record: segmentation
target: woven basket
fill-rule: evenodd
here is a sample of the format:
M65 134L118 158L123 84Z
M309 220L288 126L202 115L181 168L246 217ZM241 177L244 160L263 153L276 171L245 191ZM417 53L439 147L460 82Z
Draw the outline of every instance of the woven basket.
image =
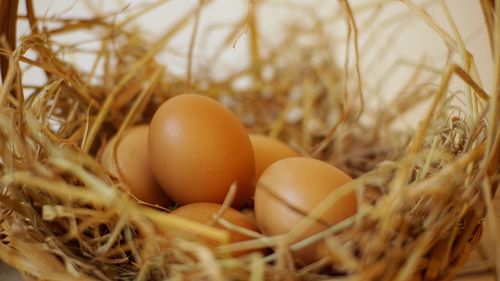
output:
M287 85L281 84L283 92L269 98L257 94L285 82L280 78L256 84L244 93L235 90L233 111L243 119L251 112L258 123L248 126L250 131L269 134L294 144L302 144L303 153L333 163L356 178L356 188L362 201L358 216L347 226L331 226L331 238L342 246L330 257L316 264L298 268L291 262L289 248L263 241L254 243L272 248L277 256L273 259L263 257L260 252L241 258L232 258L219 252L221 248L205 245L200 237L208 236L223 243L227 232L187 221L172 219L163 210L137 204L100 165L96 160L111 136L136 123L148 123L156 108L169 97L189 90L223 100L222 83L208 85L165 75L165 69L153 58L175 33L198 16L201 6L180 21L154 45L148 46L131 32L109 27L113 24L104 16L83 20L67 20L64 24L69 32L99 27L113 29L112 38L126 38L116 50L107 50L101 56L116 56L107 81L95 84L89 83L85 75L56 52L50 42L50 32L43 28L35 14L36 3L26 0L27 14L17 18L18 1L0 0L1 45L0 58L3 81L0 94L0 212L0 258L23 273L27 280L162 280L168 278L183 280L339 280L451 280L457 275L481 237L482 223L499 182L500 161L500 103L499 84L491 94L484 91L473 72L450 63L436 78L439 88L423 98L431 101L428 114L415 133L384 146L384 136L395 133L396 129L382 127L395 118L382 110L373 115L381 129L370 129L357 120L363 111L357 103L345 111L333 128L317 134L305 134L304 124L298 124L285 128L283 117L289 108L285 98L292 94ZM465 118L454 116L438 116L438 110L448 113L444 102L449 80L457 76L468 83L479 107L477 115L464 111ZM319 88L313 111L326 120L331 109L325 99L328 86L317 67L303 63L296 80L288 81L314 90ZM261 65L267 63L259 53L257 18L252 7L247 16L252 65L245 71L257 79L261 79ZM36 88L28 99L22 92L30 87L21 80L20 62L42 68L49 82ZM498 70L500 39L495 37L500 31L495 20L495 1L483 0L482 5ZM15 42L17 20L27 20L31 26L31 34ZM339 2L352 28L356 24L348 1ZM343 68L328 65L323 68L340 76L333 80L342 82ZM65 124L64 134L50 127L54 118ZM437 131L457 137L449 143L435 136ZM431 152L442 158L425 166ZM338 89L337 108L342 111L342 89ZM32 60L25 56L28 49L38 54L37 59ZM340 134L337 125L351 129L351 134ZM403 1L417 13L421 10L410 1ZM426 166L430 174L423 178L417 176ZM466 123L470 114L476 116L476 122ZM450 48L461 49L457 42L452 40ZM329 196L322 204L327 205L334 201Z

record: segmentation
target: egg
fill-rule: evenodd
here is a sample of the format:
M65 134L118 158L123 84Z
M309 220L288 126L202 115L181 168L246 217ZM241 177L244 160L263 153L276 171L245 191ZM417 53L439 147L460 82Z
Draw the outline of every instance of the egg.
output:
M249 135L252 146L254 154L255 162L255 177L259 178L262 173L268 166L277 161L285 158L292 157L296 157L300 155L285 143L277 139L265 136L263 135L251 134Z
M294 157L280 160L272 164L264 171L257 184L255 195L255 213L257 223L262 232L267 235L275 235L288 233L294 227L326 197L337 188L352 180L348 175L330 164L316 159L303 157ZM342 197L332 206L320 218L299 240L303 239L321 231L355 214L357 210L355 193L353 192ZM317 249L321 247L320 243L315 243L294 253L295 257L303 263L310 264L318 259Z
M100 161L103 166L123 183L130 193L140 200L152 204L156 204L166 206L170 204L171 200L163 191L153 176L149 163L148 150L148 135L149 127L145 125L133 127L125 131L119 140L116 135L108 143L101 154Z
M212 222L214 215L218 213L222 206L221 204L205 202L201 202L197 203L193 203L182 206L175 210L170 214L175 215L201 223L208 224ZM258 229L252 219L243 213L232 208L227 208L222 216L222 218L235 225L258 233ZM239 242L252 239L253 238L235 231L229 231L230 237L230 242ZM249 253L249 251L242 251L233 253L238 256ZM222 229L228 230L220 224L217 223L212 226Z
M254 172L254 158L250 140L243 126L234 114L217 101L204 96L193 94L184 94L172 98L163 103L153 116L149 138L149 145L150 159L153 173L165 192L175 201L181 205L198 202L207 202L222 203L232 183L237 182L237 192L232 206L239 209L254 192L253 182Z

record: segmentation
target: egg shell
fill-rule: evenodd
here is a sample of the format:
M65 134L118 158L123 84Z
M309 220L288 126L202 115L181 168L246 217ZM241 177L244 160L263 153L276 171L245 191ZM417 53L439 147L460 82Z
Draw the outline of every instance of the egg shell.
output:
M250 140L243 126L234 114L217 101L200 95L190 94L184 94L170 99L161 105L152 119L149 140L149 148L153 173L165 192L175 201L181 205L198 202L207 202L222 203L232 183L237 181L237 192L232 206L239 209L254 193L253 179L254 175L254 158Z
M200 223L207 224L212 223L214 215L218 213L222 206L221 204L205 202L200 202L184 205L174 210L171 214L192 220ZM227 208L222 217L223 218L233 224L255 232L259 231L252 219L243 213L232 208ZM238 242L248 240L253 238L235 231L229 231L230 235L230 242ZM249 253L251 251L242 251L233 253L237 256ZM212 226L226 230L228 229L217 223Z
M140 200L152 204L157 204L162 206L166 206L170 204L171 200L163 191L153 176L149 163L148 150L148 135L149 127L146 125L131 127L125 131L120 139L115 136L108 143L104 149L100 159L103 166L120 180L131 193Z
M257 223L262 232L267 235L275 235L287 233L295 226L324 199L337 188L352 180L348 175L330 164L312 158L300 157L293 157L280 160L272 164L264 171L257 184L255 195L255 211ZM320 219L297 240L301 240L325 229L355 214L357 209L356 197L354 192L342 197L323 214ZM296 257L302 262L308 264L318 260L317 249L321 243L316 243L295 253Z
M293 157L297 157L300 155L285 143L277 139L262 135L252 134L249 135L253 150L254 154L255 162L255 177L258 179L262 173L268 166L277 161L286 158Z

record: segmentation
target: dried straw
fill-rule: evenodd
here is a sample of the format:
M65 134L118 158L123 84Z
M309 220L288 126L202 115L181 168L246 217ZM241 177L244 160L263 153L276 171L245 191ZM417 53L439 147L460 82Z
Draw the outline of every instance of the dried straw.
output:
M420 6L409 0L402 0L410 12L431 27L460 59L460 64L451 62L442 70L423 60L405 63L416 68L402 91L389 105L396 110L368 110L365 105L369 99L377 98L364 83L360 63L363 58L363 46L358 43L362 28L373 23L389 0L374 1L362 6L351 6L348 0L340 0L340 12L331 18L319 19L313 27L289 25L281 46L269 49L259 31L259 9L266 1L250 2L247 16L235 23L220 50L207 60L213 65L228 46L233 44L248 30L250 66L218 80L194 71L194 45L203 35L198 26L204 8L214 1L202 1L154 42L150 43L133 30L132 22L166 2L160 0L137 9L82 19L39 18L35 13L36 3L26 0L27 15L16 17L17 1L1 1L0 6L0 52L2 76L0 112L0 258L33 280L162 280L166 279L215 280L450 280L457 275L480 236L484 216L490 223L492 235L497 237L490 199L495 193L499 182L500 134L500 21L500 8L491 0L481 0L495 63L494 92L484 90L474 59L467 49L445 1L435 0ZM228 245L229 232L171 216L161 207L138 204L96 160L111 137L134 125L149 122L156 108L169 97L184 93L186 89L218 99L230 98L232 109L252 131L283 139L302 153L330 162L356 178L328 196L288 234L269 237L240 228L220 218L235 194L232 188L214 222L256 239ZM356 215L305 239L296 241L343 194L353 191L358 194L359 207ZM176 77L154 59L173 38L192 24L191 42L186 56L188 68L185 77ZM343 67L332 54L331 38L323 29L337 20L341 14L347 26L346 55ZM58 43L54 35L97 29L100 50L90 51ZM392 125L403 114L424 101L431 101L427 113L417 131L401 130ZM292 253L320 240L326 242L328 256L310 265L295 265ZM62 57L62 51L74 54L85 52L95 55L89 72L82 71ZM44 85L30 85L22 80L21 64L42 70L48 79ZM425 6L438 1L454 33L448 34L425 10ZM32 32L16 42L14 36L17 20L29 20ZM232 251L272 248L274 252L264 257L260 251L233 259ZM468 86L464 93L450 93L449 83L456 76ZM252 77L252 85L244 89L234 88L232 83L243 77ZM450 101L466 96L469 106L457 109ZM372 11L370 19L363 23L356 22L355 14ZM310 36L313 44L305 46L297 44L301 36ZM403 16L397 15L381 24L385 29ZM416 87L420 82L436 83L438 87ZM118 14L124 15L124 20L117 22L111 19ZM265 77L263 69L272 69L273 76ZM36 53L36 60L26 57L28 51ZM385 75L389 76L397 69L395 64ZM361 117L374 121L372 125L364 123ZM380 50L380 58L392 50ZM423 81L424 71L433 74ZM23 93L28 90L35 91L28 97ZM302 9L286 3L289 9ZM367 43L377 38L370 34ZM49 28L48 21L59 26ZM495 263L500 269L500 257Z

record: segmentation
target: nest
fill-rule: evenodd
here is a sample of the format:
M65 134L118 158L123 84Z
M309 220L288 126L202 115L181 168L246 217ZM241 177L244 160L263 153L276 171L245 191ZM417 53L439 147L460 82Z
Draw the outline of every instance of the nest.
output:
M405 280L450 280L457 274L481 236L482 220L488 213L499 179L500 133L499 126L500 37L499 10L492 1L481 1L496 65L496 85L491 94L482 88L473 59L461 40L444 32L424 10L409 0L402 1L408 9L439 33L453 54L460 53L465 67L450 63L426 79L437 87L415 87L412 81L387 105L394 110L368 108L368 101L378 97L367 89L360 71L357 22L348 0L339 1L340 13L334 18L320 18L311 26L289 25L281 46L263 50L258 23L258 5L266 5L266 1L250 4L246 17L233 26L221 49L230 47L245 32L248 36L250 65L221 79L214 79L204 71L192 72L193 43L187 54L188 67L186 76L172 74L154 59L177 33L193 24L192 42L196 41L200 12L212 1L202 1L153 43L141 37L141 33L125 25L165 2L161 1L132 10L117 11L126 18L119 22L114 21L116 13L81 19L36 17L32 1L26 0L27 15L17 15L18 1L0 1L2 81L0 96L0 259L20 271L29 280ZM112 136L135 124L148 123L157 107L168 98L187 92L194 92L221 100L238 116L249 130L282 139L305 155L330 162L356 179L338 190L356 190L359 204L357 215L292 245L290 236L300 237L312 220L303 220L288 236L266 237L255 233L255 240L228 244L226 231L169 216L166 209L135 200L96 160ZM81 51L77 45L67 46L52 39L55 34L83 31L94 32L101 49L91 52L90 71L83 71L64 57ZM327 241L331 255L310 265L298 266L289 254L321 239ZM343 66L332 54L331 38L324 31L332 22L345 20L348 31L345 43L349 51ZM426 114L415 131L393 125L401 115L425 101L429 102ZM43 85L24 84L21 67L26 65L43 71L47 79ZM333 192L309 216L315 218L336 201L339 192ZM458 94L449 91L449 82L455 76L469 85L468 90ZM16 43L16 21L29 21L31 32ZM259 251L234 259L231 251L271 248L273 252L265 256ZM388 0L363 8L373 11L373 18ZM234 87L235 80L250 77L249 87ZM455 99L469 99L471 106L456 107ZM415 66L415 76L424 71L425 65ZM217 241L216 245L203 243L206 238ZM311 44L298 44L305 35ZM217 53L207 61L215 62L221 53ZM283 4L295 10L295 4Z

